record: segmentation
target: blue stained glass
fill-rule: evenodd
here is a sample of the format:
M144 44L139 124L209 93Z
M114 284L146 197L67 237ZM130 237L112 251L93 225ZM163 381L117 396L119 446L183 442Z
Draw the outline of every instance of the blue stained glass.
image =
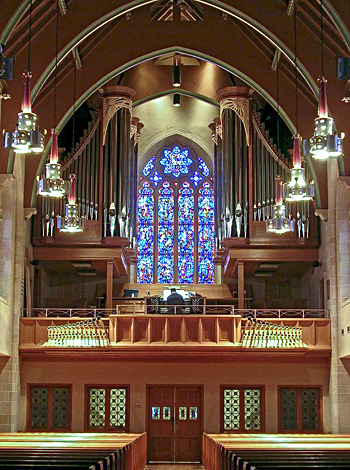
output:
M194 200L193 191L189 186L189 182L184 182L183 187L179 190L178 205L178 283L194 283Z
M149 178L154 184L156 186L158 186L158 183L164 179L159 175L159 174L156 170L153 175Z
M199 191L198 208L198 281L201 285L206 283L210 284L214 283L214 202L213 191L208 183L204 181L203 186Z
M154 156L149 160L145 166L142 171L143 176L149 176L155 165L154 164L155 159L156 157Z
M163 187L159 190L158 205L158 264L157 271L159 283L174 283L174 197L173 192L168 182L164 182Z
M143 187L139 190L138 209L138 233L137 237L138 245L138 250L137 273L139 283L153 283L153 261L154 239L154 201L153 190L148 182L144 182Z
M181 151L178 146L174 146L173 150L164 150L163 153L164 157L160 161L159 163L164 166L164 174L171 174L176 178L183 174L188 174L189 170L189 166L194 162L189 156L189 150L185 149Z
M199 166L198 164L199 169L201 169L205 177L208 177L210 175L210 171L208 167L204 161L198 156Z
M202 182L203 178L199 175L197 171L195 171L193 175L189 178L192 182L193 180L194 185L197 187L201 180Z

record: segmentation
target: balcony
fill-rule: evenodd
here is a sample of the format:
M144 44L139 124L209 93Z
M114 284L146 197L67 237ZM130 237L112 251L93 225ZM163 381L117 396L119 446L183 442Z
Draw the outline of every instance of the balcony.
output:
M250 310L240 311L239 314L215 314L209 311L199 314L147 314L143 312L130 313L122 310L126 306L121 306L108 314L108 318L101 318L100 324L106 339L100 342L100 333L95 329L82 333L84 328L93 328L93 321L86 318L87 314L102 313L102 309L38 309L28 312L32 316L22 317L20 321L20 337L19 352L21 356L33 357L62 357L97 358L125 360L168 361L225 361L250 360L274 358L274 360L319 360L323 362L329 360L331 351L330 318L320 318L322 311L290 311L274 310L268 311ZM49 340L48 327L54 334L54 340ZM245 314L257 318L256 322L246 318ZM83 317L74 316L84 313Z

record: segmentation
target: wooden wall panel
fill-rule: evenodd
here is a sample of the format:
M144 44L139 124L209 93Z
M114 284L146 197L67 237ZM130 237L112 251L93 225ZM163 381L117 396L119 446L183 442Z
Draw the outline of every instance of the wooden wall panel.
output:
M151 342L165 342L165 326L166 318L155 317L151 319Z
M220 319L219 324L219 334L218 341L231 342L233 342L233 319L229 318L231 319L226 320L224 319Z
M215 329L216 331L215 319L211 318L212 319L208 319L202 318L202 340L203 342L207 341L211 342L215 342L216 338Z
M135 318L135 323L134 327L135 335L135 342L147 342L148 340L148 331L149 333L148 325L148 321L147 319Z
M117 321L117 342L127 341L128 342L132 341L132 319L130 318L124 318L120 317Z
M199 318L195 318L193 319L189 318L185 318L185 325L186 341L193 342L199 342L199 333L198 328L199 322Z

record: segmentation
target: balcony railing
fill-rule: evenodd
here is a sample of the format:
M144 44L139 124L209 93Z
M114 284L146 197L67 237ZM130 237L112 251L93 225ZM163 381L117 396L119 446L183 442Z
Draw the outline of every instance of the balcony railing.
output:
M76 317L82 318L87 317L108 317L111 315L128 315L165 314L173 314L220 315L240 315L245 318L329 318L328 310L320 309L236 309L233 305L208 306L204 305L186 306L182 305L170 306L146 306L139 303L131 303L127 305L118 305L111 309L97 308L42 308L22 309L22 317L69 317L67 318Z

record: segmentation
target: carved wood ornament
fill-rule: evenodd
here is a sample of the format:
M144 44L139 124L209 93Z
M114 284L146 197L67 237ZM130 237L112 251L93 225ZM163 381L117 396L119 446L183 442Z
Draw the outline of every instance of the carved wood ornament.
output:
M131 99L123 97L107 97L103 99L103 144L105 144L105 140L107 129L109 122L119 109L125 108L129 110L131 116L132 114L132 103Z
M225 109L229 109L235 112L242 122L244 126L246 137L247 145L249 145L249 99L241 96L231 97L223 99L220 103L220 114L221 122L223 122L223 113Z

